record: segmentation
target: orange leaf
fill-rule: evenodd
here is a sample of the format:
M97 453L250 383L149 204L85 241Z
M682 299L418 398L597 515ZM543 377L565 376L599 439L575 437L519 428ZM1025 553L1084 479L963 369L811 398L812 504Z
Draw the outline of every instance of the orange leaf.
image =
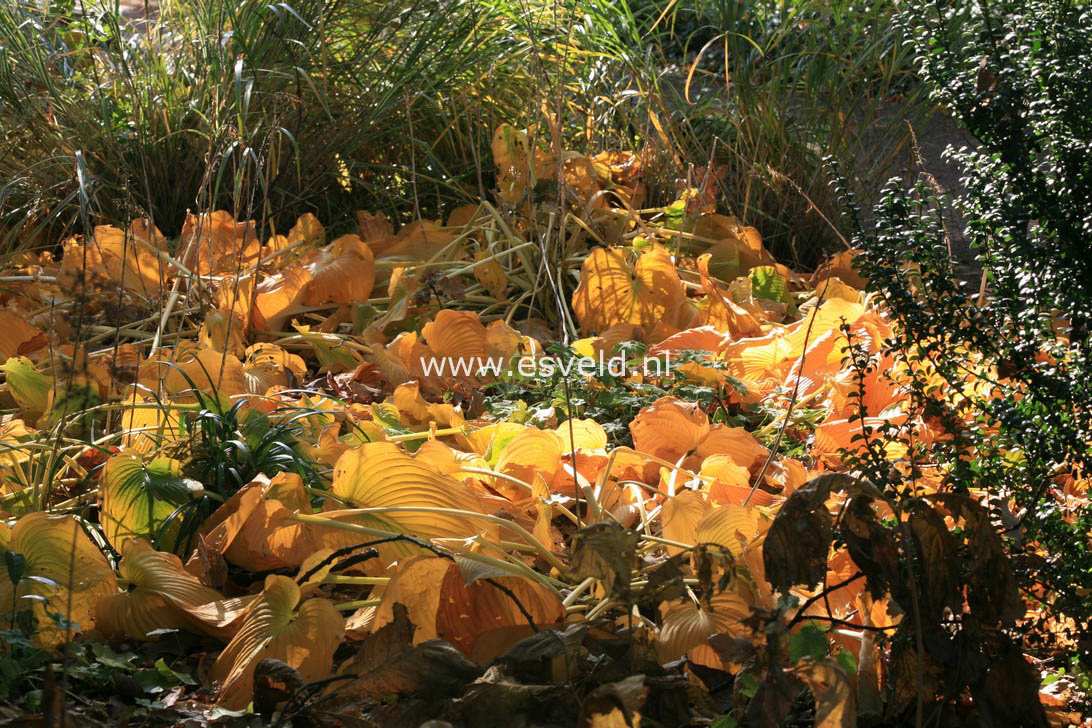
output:
M371 293L375 278L374 256L371 249L356 235L350 234L339 237L328 246L311 252L303 259L303 266L312 277L303 298L304 306L316 306L328 303L359 303L366 302Z
M631 266L623 252L618 249L596 248L585 260L582 266L580 283L573 295L572 306L582 329L589 334L595 334L606 330L615 324L630 323L636 324L648 331L661 323L674 324L685 300L683 287L670 256L663 248L657 246L638 257L636 264Z
M300 602L300 589L292 579L278 575L268 575L264 590L248 608L234 637L221 653L210 671L209 679L220 684L218 704L230 710L244 709L253 697L253 672L262 659L278 659L298 670L306 683L325 678L331 672L333 655L343 636L343 620L330 601L316 597Z

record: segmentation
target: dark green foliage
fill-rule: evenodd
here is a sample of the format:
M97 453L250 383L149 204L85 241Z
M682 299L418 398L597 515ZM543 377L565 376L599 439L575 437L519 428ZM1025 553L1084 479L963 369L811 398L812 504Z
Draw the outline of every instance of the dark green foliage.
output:
M262 473L270 477L282 472L298 473L306 485L317 486L319 477L315 463L300 451L297 437L303 426L302 419L312 413L305 411L293 414L281 413L283 419L274 420L262 413L243 409L246 403L240 400L227 409L208 399L204 408L186 422L190 436L181 447L181 453L189 453L183 472L201 483L208 490L225 499Z
M893 312L899 330L892 347L915 371L909 389L915 414L942 425L953 437L923 446L909 430L892 428L865 434L866 455L857 462L867 475L894 495L910 496L910 480L925 462L938 463L949 487L957 493L979 488L990 494L990 517L1012 555L1024 595L1046 618L1063 613L1077 620L1077 632L1064 635L1088 648L1092 604L1085 595L1092 586L1092 511L1065 501L1065 483L1089 473L1092 436L1092 259L1088 248L1092 233L1092 74L1092 17L1086 4L1052 0L1011 0L989 4L929 0L899 17L918 57L923 80L980 142L980 149L954 153L964 168L967 193L953 202L967 221L966 234L984 271L984 294L959 278L939 211L943 203L924 182L908 190L892 182L877 210L876 231L858 235L861 268ZM890 468L873 444L883 438L899 438L910 446L906 473ZM1041 624L1024 630L1026 643L1053 638ZM982 387L963 389L974 373L982 373ZM951 386L939 390L929 380L933 371ZM854 365L862 372L871 365L857 356ZM1040 583L1047 593L1031 591Z

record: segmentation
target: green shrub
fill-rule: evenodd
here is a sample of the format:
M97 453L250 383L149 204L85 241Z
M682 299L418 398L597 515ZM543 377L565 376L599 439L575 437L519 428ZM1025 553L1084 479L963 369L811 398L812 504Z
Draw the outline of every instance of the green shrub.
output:
M981 287L958 280L939 201L928 184L909 190L892 183L877 211L877 230L859 235L863 268L894 314L899 333L892 345L906 361L942 377L951 387L938 390L923 374L910 387L919 414L944 424L954 438L913 446L910 461L938 463L947 486L957 492L980 488L990 496L991 516L1015 558L1025 595L1045 620L1065 615L1075 620L1075 628L1028 624L1026 639L1063 637L1087 657L1092 639L1088 591L1092 586L1092 516L1079 489L1092 464L1092 259L1087 252L1092 220L1092 117L1087 104L1092 91L1092 15L1085 4L1044 0L1008 0L987 5L934 0L901 15L929 88L979 140L981 148L956 154L964 169L967 193L953 202L967 221L966 235L978 254L984 273ZM964 386L976 371L989 384L973 390ZM872 468L875 479L891 476Z

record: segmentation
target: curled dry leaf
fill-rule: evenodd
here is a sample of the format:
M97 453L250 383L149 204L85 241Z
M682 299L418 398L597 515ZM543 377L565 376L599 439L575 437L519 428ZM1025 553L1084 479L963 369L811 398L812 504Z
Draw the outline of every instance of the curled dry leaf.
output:
M303 305L316 306L329 303L344 303L365 302L371 293L375 277L374 257L371 248L355 234L340 236L327 247L312 251L304 258L302 265L311 277L303 296Z
M379 629L395 620L396 605L404 606L410 620L415 626L413 645L438 638L449 642L465 654L471 655L479 637L495 631L523 627L528 635L547 625L552 625L565 619L565 610L558 595L537 582L510 574L476 562L458 561L431 556L416 556L399 563L394 570L391 582L385 588L375 616L374 628Z
M29 354L43 347L48 342L44 332L27 322L25 317L15 312L0 308L0 359L6 361L12 357Z
M177 555L156 551L143 539L130 539L125 544L118 570L121 577L129 587L127 591L103 597L96 604L95 627L105 635L123 635L132 639L152 639L154 631L166 629L189 629L225 639L231 637L232 623L242 612L250 598L226 600L216 591L203 585L197 578L186 571Z
M658 657L663 662L671 661L702 647L699 655L690 654L690 660L720 668L721 663L707 643L712 634L726 634L736 636L750 635L750 630L742 624L751 613L750 605L741 597L730 591L724 591L711 598L707 605L698 604L687 598L666 606L661 629L656 639L655 646Z
M253 676L258 663L265 659L277 659L296 669L307 683L326 677L331 672L333 655L343 636L343 620L329 600L318 598L301 599L300 589L291 578L271 574L266 578L263 591L246 609L236 634L220 654L210 672L209 679L219 685L218 704L232 711L245 708L253 696Z
M222 210L198 215L188 214L182 229L179 249L182 253L181 262L189 270L203 275L226 272L240 272L258 262L260 247L257 224L253 221L237 222L229 212Z

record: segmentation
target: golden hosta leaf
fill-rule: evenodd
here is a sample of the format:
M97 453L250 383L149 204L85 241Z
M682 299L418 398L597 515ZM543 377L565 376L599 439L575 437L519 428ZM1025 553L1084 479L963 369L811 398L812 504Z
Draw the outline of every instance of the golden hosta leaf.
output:
M741 427L731 427L721 424L713 426L698 446L695 452L699 458L706 458L713 455L726 455L737 465L749 469L760 467L770 453L750 432Z
M264 590L247 609L237 632L221 653L210 671L209 678L220 685L217 704L232 710L244 709L252 699L254 669L262 659L278 659L295 668L307 683L321 679L330 674L334 652L343 637L343 620L330 601L318 597L301 601L300 589L292 579L278 575L271 575L266 577Z
M308 271L311 279L302 298L305 306L316 306L328 303L345 303L366 302L371 293L375 277L374 257L371 248L356 235L350 234L339 237L328 246L311 252L303 261L303 267Z
M429 555L408 558L396 566L391 582L387 584L373 622L373 629L378 629L394 620L396 603L405 606L410 619L417 628L414 633L413 644L439 638L447 640L466 654L471 654L476 639L487 632L514 627L530 626L515 600L519 602L538 626L555 623L565 619L565 610L557 594L537 583L475 562L454 561Z
M674 463L682 456L696 449L710 430L708 418L697 404L684 401L672 396L664 396L641 410L635 419L630 423L629 428L633 436L634 448Z
M37 370L30 360L22 356L16 356L8 359L0 368L5 374L8 387L26 422L34 423L47 411L53 383L52 377Z
M421 262L429 260L443 249L449 252L447 259L461 258L462 249L459 245L451 246L456 236L437 222L428 220L419 220L403 226L395 236L385 239L374 240L365 238L377 259L414 261ZM377 277L376 285L384 285L388 282L385 277Z
M711 326L736 338L759 335L761 331L760 321L749 311L733 301L727 291L721 289L713 280L708 269L710 256L706 254L697 259L705 296L697 305L700 323Z
M42 645L57 645L66 639L67 630L58 624L49 614L60 614L72 622L74 632L92 629L95 604L100 597L116 593L117 585L113 569L99 550L86 536L78 521L74 517L33 513L21 517L12 528L0 522L0 551L9 551L23 558L22 578L13 586L8 569L0 573L0 603L7 605L0 613L3 624L10 625L12 605L20 612L31 610L38 624L33 640Z
M207 313L198 333L198 340L202 347L216 351L231 354L237 357L243 356L246 345L246 335L247 323L241 315L229 309L217 309Z
M517 478L527 483L532 482L536 474L540 474L547 482L551 481L561 466L561 459L563 452L563 441L556 432L529 427L513 437L503 446L495 466L497 471Z
M438 357L450 359L480 359L486 357L486 329L482 324L476 312L462 312L445 309L438 313L434 320L423 327L422 334L432 352Z
M158 402L152 399L145 399L135 392L125 403L126 408L121 411L121 425L125 433L121 447L142 453L149 453L180 437L182 431L180 414L169 408L169 402Z
M867 287L868 281L858 273L853 264L854 259L859 250L845 250L833 256L827 261L816 269L816 276L829 277L834 277L858 290L862 290ZM821 290L818 285L815 290Z
M293 512L311 513L311 508L301 477L294 473L280 473L271 480L260 475L255 481L261 489L263 497L256 504L223 553L229 562L252 571L268 571L296 567L317 549L310 526L289 520Z
M188 214L181 233L180 250L183 256L181 262L190 270L203 275L222 272L239 272L257 262L260 251L257 224L253 221L236 222L229 212L222 210L198 215Z
M374 244L394 237L393 228L383 212L375 213L358 210L356 216L358 222L359 236L375 250Z
M580 283L573 295L572 306L583 331L589 334L597 334L616 324L627 323L637 324L648 331L660 324L675 325L685 298L683 287L670 256L663 248L657 246L639 256L635 265L630 265L624 252L617 249L596 248L585 260L582 266Z
M61 272L63 277L80 279L84 276L84 271L93 276L100 276L109 282L147 299L158 298L164 294L166 287L168 263L159 256L167 251L166 240L156 228L150 228L145 220L137 219L124 231L113 226L95 226L93 238L82 245L75 240L66 245Z
M307 212L300 216L297 221L287 234L287 245L292 246L298 245L303 249L322 246L326 241L326 233L323 226L313 213Z
M822 335L841 326L843 321L852 324L864 314L864 306L838 298L824 300L816 307L811 309L805 317L781 330L757 338L735 341L724 348L724 352L732 364L733 374L745 379L759 379L772 374L782 381L787 371L803 354L806 340L810 344L818 341Z
M708 478L713 480L708 490L710 501L715 504L733 503L741 506L751 492L750 480L751 475L748 469L736 463L729 455L712 455L704 460L701 467L701 474L704 479ZM761 491L755 491L756 496Z
M126 541L132 538L142 538L169 548L175 546L175 536L182 519L175 511L205 493L199 482L182 477L180 461L162 457L153 459L146 463L140 454L123 454L112 456L106 463L101 476L99 492L103 533L115 550L121 551Z
M857 724L856 691L845 671L829 657L822 660L806 662L794 668L793 672L810 687L816 702L815 728L854 728Z
M287 319L303 310L303 302L307 295L309 286L313 279L311 271L303 267L293 267L266 278L257 284L252 315L252 323L256 331L277 331L282 330Z
M709 505L700 492L689 489L685 489L666 499L662 507L661 516L662 529L664 538L687 545L694 545L698 543L697 533L698 525L709 510ZM672 556L683 551L681 547L667 545L668 552Z
M492 255L487 251L477 251L474 256L476 263L473 269L475 277L491 296L499 301L505 300L505 293L509 280L507 275L496 259L496 255Z
M728 550L736 560L741 560L745 547L769 527L769 520L755 508L738 505L723 505L711 509L697 525L696 536L697 543L715 544Z
M155 356L142 363L139 370L139 382L153 392L161 392L168 398L183 402L196 402L198 391L208 395L216 394L227 397L245 393L247 389L242 362L235 355L202 348L191 342L186 342L176 351L161 349Z
M705 251L712 255L712 268L721 280L731 280L757 266L772 265L776 262L765 249L757 229L750 226L742 226L736 218L717 214L705 214L697 220L694 227L694 235L705 242L712 241L713 245Z
M466 484L436 470L425 462L416 460L389 442L367 443L347 452L340 457L335 467L331 491L335 496L357 508L404 508L408 509L356 515L353 519L372 527L430 538L467 538L483 533L492 539L496 539L496 527L483 520L453 513L431 512L417 509L447 509L480 512L480 501Z
M227 639L230 624L240 613L248 600L224 600L218 592L205 586L195 577L186 571L177 555L156 551L143 539L130 539L125 544L118 572L129 585L129 590L100 599L96 608L95 626L106 635L122 634L133 639L147 639L155 637L149 634L159 629L184 628Z
M750 607L742 598L730 591L723 591L712 598L707 606L700 606L689 599L681 600L666 607L662 626L655 642L656 651L661 662L672 661L705 644L711 635L721 633L744 636L751 632L741 622L752 614Z
M559 424L555 430L556 434L562 439L564 452L570 452L577 449L590 450L604 450L607 446L608 441L606 433L600 424L591 419L579 419L575 418Z
M46 344L47 338L41 330L27 322L26 318L14 312L4 309L0 309L0 359L6 361L12 357L32 353Z

